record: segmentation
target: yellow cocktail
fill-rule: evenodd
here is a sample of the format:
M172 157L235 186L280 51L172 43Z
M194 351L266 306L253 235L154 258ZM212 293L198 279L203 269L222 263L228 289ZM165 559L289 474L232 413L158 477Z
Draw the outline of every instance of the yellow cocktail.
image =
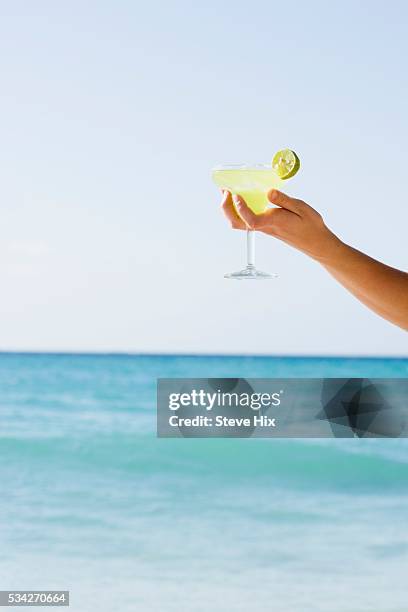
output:
M282 149L275 154L270 164L228 164L215 167L212 172L213 181L219 188L230 191L234 195L240 195L255 214L260 215L269 207L269 201L266 194L272 189L280 189L283 181L295 176L300 167L300 159L292 149ZM277 274L269 274L261 272L255 268L255 231L247 229L247 264L245 268L237 272L226 274L225 277L240 280L246 279L257 280L275 278ZM229 216L234 210L229 209ZM226 199L225 204L231 205Z
M267 192L274 188L280 189L282 181L273 169L271 164L239 165L230 164L217 167L213 169L212 176L214 182L219 188L228 190L234 195L240 195L255 214L260 214L264 212L270 203L267 197ZM268 274L260 271L255 268L255 231L247 230L247 264L245 268L237 272L226 274L225 277L240 280L250 279L251 280L259 280L275 278L277 274Z
M216 185L222 189L228 189L233 194L238 194L243 198L254 213L259 214L265 211L269 204L267 197L268 191L274 188L280 189L283 181L277 175L270 165L259 164L250 166L242 165L217 167L213 171L212 177Z

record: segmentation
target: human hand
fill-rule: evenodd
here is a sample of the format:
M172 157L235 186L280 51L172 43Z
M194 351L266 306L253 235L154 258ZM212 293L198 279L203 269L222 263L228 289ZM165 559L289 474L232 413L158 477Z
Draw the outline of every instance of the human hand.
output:
M273 188L267 195L269 201L278 207L268 209L262 214L254 214L241 196L232 194L225 190L223 194L222 208L233 229L245 230L249 229L263 232L279 239L319 261L323 263L329 260L335 253L342 243L326 226L321 215L304 201L291 197Z
M271 190L268 194L269 201L279 207L267 209L263 214L255 215L241 197L224 190L222 207L233 228L243 230L257 230L275 237L298 249L322 264L333 277L370 309L386 319L408 331L408 273L388 266L343 243L328 229L319 213L303 201L288 196L276 190Z

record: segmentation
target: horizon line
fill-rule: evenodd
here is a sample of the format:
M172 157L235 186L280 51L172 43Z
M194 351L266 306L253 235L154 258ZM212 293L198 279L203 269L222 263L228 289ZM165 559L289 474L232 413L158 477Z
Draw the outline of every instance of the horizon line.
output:
M75 350L0 350L0 356L6 355L43 356L72 356L105 357L167 357L198 358L202 357L209 358L251 358L260 359L264 358L277 359L332 359L377 360L408 360L408 356L400 355L370 355L358 354L354 355L346 354L322 354L318 355L298 354L248 353L236 353L180 352L176 353L168 352L142 351L144 352L122 351L99 351L85 350L81 351Z

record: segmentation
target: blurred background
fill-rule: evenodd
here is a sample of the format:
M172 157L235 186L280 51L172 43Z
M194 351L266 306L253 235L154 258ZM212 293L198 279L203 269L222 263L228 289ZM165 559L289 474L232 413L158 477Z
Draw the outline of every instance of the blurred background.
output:
M405 187L407 81L406 3L244 2L203 3L117 1L0 3L0 191L2 216L0 226L0 483L0 589L71 589L71 609L81 612L121 610L211 611L354 612L406 612L408 447L405 440L167 440L155 438L156 377L407 377L407 334L376 316L351 297L311 260L275 240L260 235L256 243L259 268L279 273L277 281L247 285L225 281L222 275L244 263L244 235L231 231L219 212L219 194L209 178L212 166L221 162L268 162L279 148L291 147L300 155L303 169L286 190L314 205L343 240L395 267L405 267L407 214Z

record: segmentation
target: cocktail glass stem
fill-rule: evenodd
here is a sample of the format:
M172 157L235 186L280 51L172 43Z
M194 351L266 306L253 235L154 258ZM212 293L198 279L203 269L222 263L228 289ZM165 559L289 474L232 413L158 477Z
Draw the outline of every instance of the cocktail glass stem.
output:
M236 272L226 274L225 277L227 278L239 280L258 280L274 278L278 275L274 274L267 274L256 269L255 264L255 230L247 230L247 234L246 238L247 244L247 264L244 269Z
M247 230L247 268L252 269L256 268L255 267L255 232L252 230Z

